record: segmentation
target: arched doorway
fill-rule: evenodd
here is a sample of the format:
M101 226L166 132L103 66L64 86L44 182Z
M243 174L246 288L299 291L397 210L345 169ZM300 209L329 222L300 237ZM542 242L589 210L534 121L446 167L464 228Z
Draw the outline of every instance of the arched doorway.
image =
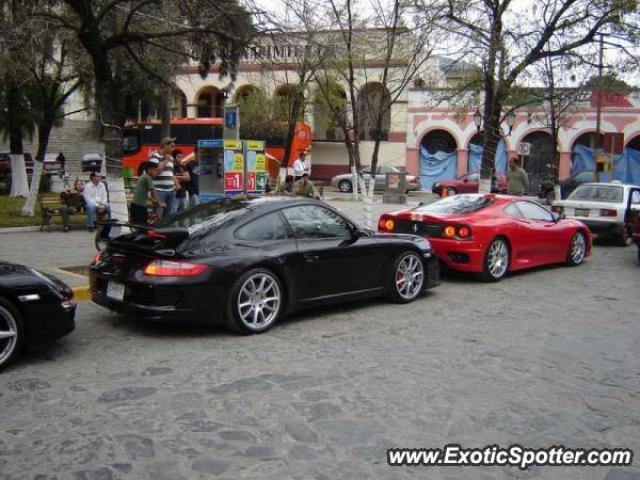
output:
M481 167L482 158L484 147L484 132L480 131L473 136L469 141L468 147L467 166L467 172L479 172ZM505 140L501 139L497 146L494 158L494 165L499 173L506 174L507 166L507 148Z
M531 144L530 154L524 158L523 167L527 172L529 179L529 193L537 193L539 184L544 181L552 179L555 181L556 172L558 168L556 157L556 151L553 139L550 133L543 131L537 131L529 134L523 138L522 142Z
M187 108L187 96L179 89L175 89L173 96L173 103L171 109L171 117L188 117Z
M367 83L361 90L358 95L357 104L359 119L359 132L360 140L366 141L379 139L384 141L388 140L388 136L390 129L390 106L391 98L387 89L381 83ZM381 127L379 131L376 126L378 119L382 116Z
M457 162L457 144L455 138L448 132L444 130L433 130L425 135L420 142L419 165L419 171L421 182L421 189L430 191L433 183L439 180L450 179L456 178Z
M237 88L234 97L234 102L239 103L244 99L249 97L260 89L250 84L246 84L241 86Z
M635 150L640 151L640 134L636 136L631 138L631 140L626 144L626 148L629 148Z
M197 117L221 117L223 114L223 109L225 98L221 91L217 88L212 86L202 88L197 97Z

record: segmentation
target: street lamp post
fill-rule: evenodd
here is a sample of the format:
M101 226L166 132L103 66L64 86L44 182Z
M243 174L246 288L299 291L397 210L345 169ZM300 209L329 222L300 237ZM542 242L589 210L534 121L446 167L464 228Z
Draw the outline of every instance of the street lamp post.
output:
M515 124L516 118L516 114L514 110L510 110L507 114L506 117L506 121L509 128L508 136L509 135L511 135L513 127Z
M601 126L602 104L602 84L603 62L603 51L604 49L603 34L598 32L599 38L599 50L598 73L596 107L596 137L594 143L595 156L594 175L594 181L599 183L598 161L599 151L602 147L601 136Z

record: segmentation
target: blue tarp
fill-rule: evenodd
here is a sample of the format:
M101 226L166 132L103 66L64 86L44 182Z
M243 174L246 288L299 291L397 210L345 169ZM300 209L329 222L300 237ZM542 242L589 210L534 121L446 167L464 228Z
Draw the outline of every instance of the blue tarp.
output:
M484 147L476 144L469 144L468 171L471 172L479 172L481 165L483 151ZM498 144L494 160L497 172L506 175L507 165L507 151L505 142L502 139Z
M640 184L640 151L629 148L625 148L622 154L613 156L613 178L621 181L625 183ZM581 170L594 170L595 160L595 150L583 145L578 145L573 149L571 172L572 174ZM602 173L599 181L606 182L612 179L608 173Z
M450 153L442 152L437 152L431 155L422 145L420 148L420 160L419 171L421 186L421 190L431 191L432 186L435 181L443 179L449 179L456 178L457 159L457 155L455 151Z

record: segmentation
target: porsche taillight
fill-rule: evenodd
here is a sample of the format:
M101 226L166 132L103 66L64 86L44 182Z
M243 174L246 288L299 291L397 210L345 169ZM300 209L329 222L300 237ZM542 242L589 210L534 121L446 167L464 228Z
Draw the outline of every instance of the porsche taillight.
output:
M158 260L154 260L145 267L144 274L148 276L174 276L178 277L191 276L196 276L206 271L210 267L207 265L180 261Z

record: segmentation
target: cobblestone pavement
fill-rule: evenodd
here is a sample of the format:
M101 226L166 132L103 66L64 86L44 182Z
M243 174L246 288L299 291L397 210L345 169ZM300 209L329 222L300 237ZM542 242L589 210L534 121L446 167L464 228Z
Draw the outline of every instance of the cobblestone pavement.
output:
M469 446L501 445L594 447L625 446L640 452L640 303L636 249L599 245L585 264L577 268L553 267L515 274L497 284L483 284L462 275L448 275L443 284L412 304L399 306L375 300L292 315L265 335L241 337L217 328L159 325L129 321L88 302L79 304L77 331L63 340L26 354L0 377L0 479L138 479L169 480L211 478L240 479L550 479L639 480L639 468L536 467L524 472L513 468L387 467L385 454L388 447L440 447L450 442Z

